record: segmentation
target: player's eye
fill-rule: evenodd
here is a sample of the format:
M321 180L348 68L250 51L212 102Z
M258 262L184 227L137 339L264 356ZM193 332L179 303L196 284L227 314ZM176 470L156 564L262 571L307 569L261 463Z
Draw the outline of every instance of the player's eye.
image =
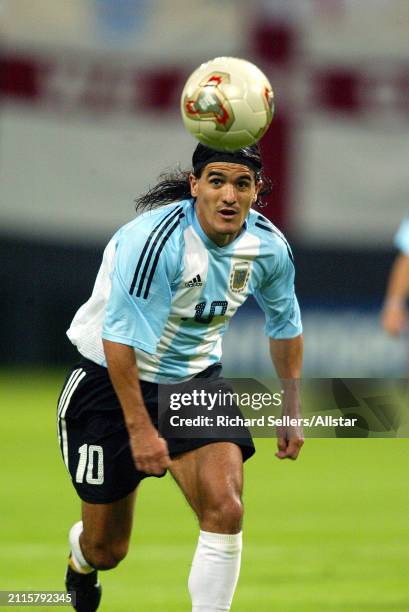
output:
M249 189L250 187L250 182L246 180L243 180L238 182L238 187L241 189Z
M213 178L209 180L212 185L218 186L222 184L222 180L219 178Z

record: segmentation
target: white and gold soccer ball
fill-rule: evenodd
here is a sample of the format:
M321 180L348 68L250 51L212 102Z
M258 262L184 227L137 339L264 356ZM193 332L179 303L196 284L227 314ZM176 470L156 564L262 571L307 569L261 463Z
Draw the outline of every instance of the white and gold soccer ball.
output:
M232 57L218 57L199 66L189 77L184 87L181 98L181 111L184 124L190 133L202 143L217 150L232 151L255 143L265 134L272 120L274 109L274 96L270 82L259 68L249 61Z

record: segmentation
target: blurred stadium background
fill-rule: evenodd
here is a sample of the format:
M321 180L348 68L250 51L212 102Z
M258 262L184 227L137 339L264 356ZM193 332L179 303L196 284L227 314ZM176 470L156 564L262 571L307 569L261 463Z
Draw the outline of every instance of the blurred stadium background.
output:
M389 340L379 326L379 312L393 255L392 236L408 208L409 182L409 3L403 0L121 0L0 0L0 287L0 366L2 422L0 452L2 494L0 532L0 588L61 588L66 554L65 533L77 516L78 504L58 455L52 416L64 366L77 358L64 333L76 309L89 295L105 243L116 229L133 217L133 198L152 184L163 169L178 163L188 167L195 142L183 129L177 105L184 80L199 63L218 55L237 55L254 61L265 71L275 88L277 108L272 127L262 142L265 165L276 186L265 214L286 232L295 250L298 293L303 312L306 341L305 373L311 376L400 376L408 372L407 339ZM259 440L255 461L248 466L246 552L234 610L278 610L374 612L409 609L407 448L407 440L310 440L295 466L272 461L272 440ZM145 482L137 515L136 543L124 565L105 577L104 610L188 611L186 579L196 536L193 518L170 479ZM271 373L262 318L252 302L234 320L225 341L224 360L228 374L265 376ZM162 506L157 500L166 499L166 523Z
M133 198L153 183L161 170L177 163L188 167L195 141L183 130L177 106L184 79L199 63L220 54L251 58L265 71L275 88L277 109L272 128L262 142L266 167L276 186L265 214L287 233L296 252L297 288L304 315L306 342L305 373L310 375L393 376L407 372L407 339L392 341L379 328L379 312L387 275L393 256L392 237L401 219L408 211L409 183L407 164L409 157L409 4L404 0L296 0L220 1L172 0L0 0L1 57L0 228L1 285L0 330L6 350L1 353L2 364L57 364L71 362L73 354L64 332L76 308L88 297L103 247L115 229L133 217ZM225 342L225 363L234 373L267 373L271 370L258 310L252 302L233 324Z

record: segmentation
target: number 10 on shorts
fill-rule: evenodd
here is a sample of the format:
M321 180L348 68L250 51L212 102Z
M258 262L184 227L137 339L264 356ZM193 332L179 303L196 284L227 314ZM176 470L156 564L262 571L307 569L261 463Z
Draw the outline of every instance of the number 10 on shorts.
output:
M84 478L88 484L99 485L103 484L104 480L103 450L101 446L84 444L77 450L80 456L75 479L77 483L84 483ZM94 476L95 470L96 472L96 476Z

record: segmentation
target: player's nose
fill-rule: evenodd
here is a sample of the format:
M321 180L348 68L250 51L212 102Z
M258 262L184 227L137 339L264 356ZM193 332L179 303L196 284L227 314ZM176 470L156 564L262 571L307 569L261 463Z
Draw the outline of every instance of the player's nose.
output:
M223 194L223 202L227 204L234 204L236 201L236 192L234 186L228 183L226 183L224 187Z

